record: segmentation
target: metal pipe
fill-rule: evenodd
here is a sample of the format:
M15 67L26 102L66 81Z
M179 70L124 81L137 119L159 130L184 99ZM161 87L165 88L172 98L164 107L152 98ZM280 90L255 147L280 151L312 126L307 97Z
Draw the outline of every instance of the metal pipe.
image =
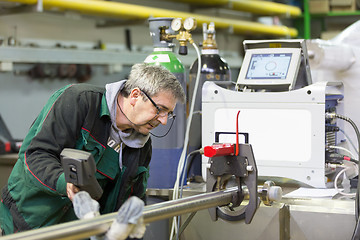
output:
M94 0L43 0L43 8L49 10L58 10L56 11L70 10L77 11L84 14L99 15L109 17L131 19L146 19L150 17L164 17L185 18L194 17L199 24L214 22L218 29L227 29L238 34L261 34L288 37L295 37L298 35L298 31L293 28L289 28L285 26L271 26L255 22L223 18L191 13L164 9L117 2ZM37 4L37 0L2 0L2 1L23 3L26 4Z
M282 15L294 17L297 17L301 15L301 9L298 7L267 1L244 0L230 0L229 3L232 9L239 11L251 12L252 13L256 14L277 15Z
M237 193L238 189L237 187L233 187L225 190L197 195L192 196L180 199L173 200L147 206L144 211L144 220L146 223L160 220L165 219L182 214L210 208L216 206L224 205L230 203L232 199L233 194Z
M90 219L79 220L28 231L14 234L3 237L0 238L1 240L16 239L38 240L45 239L83 239L91 236L105 233L117 216L117 212ZM171 201L168 201L156 204L145 206L143 214L144 222L148 223L168 218L182 214L189 213L217 206L225 205L231 202L233 194L237 194L238 188L234 187L225 190L197 195Z

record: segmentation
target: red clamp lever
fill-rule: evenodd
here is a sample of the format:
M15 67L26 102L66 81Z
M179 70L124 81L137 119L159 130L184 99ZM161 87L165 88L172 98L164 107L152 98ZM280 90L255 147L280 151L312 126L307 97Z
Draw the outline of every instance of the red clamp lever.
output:
M204 147L204 154L206 157L223 156L230 155L234 155L234 144L226 143L224 144L218 144Z

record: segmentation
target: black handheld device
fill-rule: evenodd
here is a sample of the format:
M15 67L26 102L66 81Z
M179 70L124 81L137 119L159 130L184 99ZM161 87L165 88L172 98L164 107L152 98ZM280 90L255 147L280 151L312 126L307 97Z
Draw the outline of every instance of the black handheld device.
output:
M95 176L96 168L95 162L93 157L91 153L84 151L76 149L64 148L60 155L61 161L64 171L66 181L75 185L81 190L88 192L93 199L98 200L102 195L103 191L97 180Z

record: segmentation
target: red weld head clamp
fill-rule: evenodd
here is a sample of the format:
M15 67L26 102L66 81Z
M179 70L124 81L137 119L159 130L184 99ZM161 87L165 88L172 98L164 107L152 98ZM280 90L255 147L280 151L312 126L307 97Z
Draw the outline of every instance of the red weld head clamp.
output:
M234 155L235 150L235 146L234 144L226 143L224 144L217 144L209 146L205 146L204 149L204 155L207 157L212 157L223 156Z

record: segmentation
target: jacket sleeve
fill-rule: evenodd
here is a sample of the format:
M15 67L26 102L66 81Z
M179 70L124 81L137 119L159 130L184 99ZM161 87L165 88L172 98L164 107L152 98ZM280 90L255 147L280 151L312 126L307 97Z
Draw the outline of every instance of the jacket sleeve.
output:
M66 184L59 156L64 147L74 148L80 132L84 120L88 114L93 114L89 108L90 104L93 104L90 97L85 92L77 93L71 86L61 93L55 93L50 99L31 128L29 133L24 142L27 147L24 152L24 161L27 169L32 176L30 179L38 186L51 193L57 194L66 195Z

